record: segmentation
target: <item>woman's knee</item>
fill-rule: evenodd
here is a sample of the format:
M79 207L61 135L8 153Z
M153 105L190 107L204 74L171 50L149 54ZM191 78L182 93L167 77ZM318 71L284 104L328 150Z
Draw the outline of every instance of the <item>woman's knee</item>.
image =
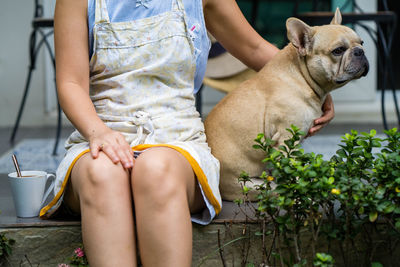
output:
M172 149L166 148L154 148L141 154L136 160L131 175L133 192L136 199L136 195L151 198L152 201L159 201L161 205L166 200L175 197L181 197L183 194L186 198L187 181L190 179L194 179L194 175L191 166L183 156L178 152Z
M94 159L89 154L85 154L85 158L81 158L76 165L77 169L73 173L74 177L72 179L78 187L78 193L81 200L88 204L99 203L99 199L106 199L109 201L111 197L116 198L122 194L128 188L129 190L129 173L123 168L121 164L114 164L104 153L100 153L98 158Z

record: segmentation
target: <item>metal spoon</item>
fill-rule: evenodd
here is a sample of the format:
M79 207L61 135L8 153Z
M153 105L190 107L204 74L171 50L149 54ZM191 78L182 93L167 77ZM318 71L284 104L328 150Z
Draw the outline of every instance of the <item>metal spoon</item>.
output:
M12 159L16 170L17 172L17 177L22 177L19 165L16 157L14 153L12 156Z

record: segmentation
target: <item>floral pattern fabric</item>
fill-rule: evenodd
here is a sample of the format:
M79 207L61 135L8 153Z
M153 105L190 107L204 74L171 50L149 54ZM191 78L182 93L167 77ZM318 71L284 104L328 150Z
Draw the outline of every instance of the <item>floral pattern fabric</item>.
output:
M127 22L118 22L110 23L107 11L105 0L96 0L94 35L94 52L90 62L90 96L98 115L111 129L121 132L135 151L154 146L165 146L175 149L184 155L192 166L199 182L207 208L202 213L191 216L193 221L202 224L208 224L221 208L221 198L219 192L219 161L213 157L207 144L202 121L195 107L193 91L195 67L195 50L183 6L182 0L174 0L170 11L154 16ZM61 203L64 189L73 165L80 156L88 151L88 143L79 132L75 130L66 142L67 152L57 171L57 180L55 188L55 199L41 211L41 217L47 217L53 213Z

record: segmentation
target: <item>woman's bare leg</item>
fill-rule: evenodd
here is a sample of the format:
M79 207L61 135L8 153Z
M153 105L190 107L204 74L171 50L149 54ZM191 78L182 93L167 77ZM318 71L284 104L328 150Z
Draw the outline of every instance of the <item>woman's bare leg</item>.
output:
M192 254L192 227L189 213L197 211L204 207L204 203L192 169L188 161L178 152L170 148L152 148L142 153L136 160L131 175L135 209L135 213L139 248L142 262L145 267L170 266L176 267L191 266Z
M130 174L119 164L115 164L102 152L97 159L93 160L89 153L82 156L77 162L73 168L70 179L71 185L67 191L65 197L66 204L76 211L81 211L82 219L82 235L85 249L90 265L95 267L104 266L108 267L115 266L136 266L136 251L133 214L132 207L132 198L130 182L129 178Z

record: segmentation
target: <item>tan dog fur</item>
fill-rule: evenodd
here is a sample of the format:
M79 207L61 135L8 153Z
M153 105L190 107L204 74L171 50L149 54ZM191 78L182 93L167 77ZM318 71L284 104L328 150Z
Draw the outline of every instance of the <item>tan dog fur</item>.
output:
M237 179L242 171L246 171L252 176L259 176L262 172L264 167L262 163L263 153L252 148L255 139L259 133L264 133L266 137L277 141L277 146L282 144L290 135L286 130L292 123L306 133L313 124L314 119L320 117L322 113L321 108L326 96L329 92L342 86L353 79L357 79L368 72L368 62L364 55L361 38L351 29L341 25L341 15L338 9L330 25L311 27L296 18L289 18L286 23L288 39L290 43L283 49L251 79L246 81L222 99L213 109L205 120L206 135L213 154L221 162L221 174L220 187L222 198L226 200L233 200L242 196L241 189ZM345 48L342 54L338 55L343 49L339 47Z

